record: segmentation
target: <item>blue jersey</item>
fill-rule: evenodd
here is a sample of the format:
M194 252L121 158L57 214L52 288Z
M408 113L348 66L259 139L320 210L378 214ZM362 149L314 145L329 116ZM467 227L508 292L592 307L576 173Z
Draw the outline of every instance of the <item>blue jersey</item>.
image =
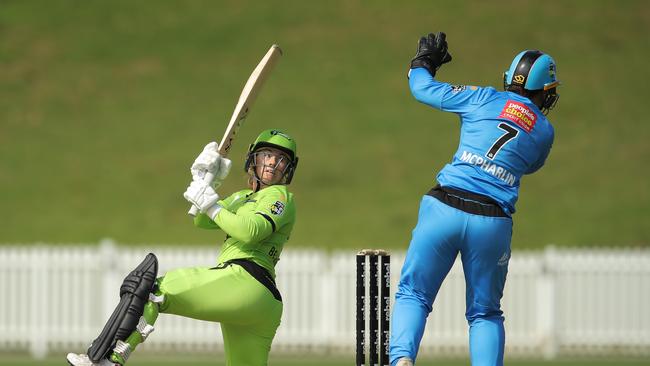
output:
M536 105L527 98L515 93L495 90L495 88L458 85L452 85L435 80L425 68L411 69L409 81L411 92L418 101L440 110L458 114L461 122L460 143L451 163L446 165L437 176L438 182L442 185L487 196L493 199L509 214L514 213L521 177L526 174L530 174L542 167L550 151L554 137L553 127Z

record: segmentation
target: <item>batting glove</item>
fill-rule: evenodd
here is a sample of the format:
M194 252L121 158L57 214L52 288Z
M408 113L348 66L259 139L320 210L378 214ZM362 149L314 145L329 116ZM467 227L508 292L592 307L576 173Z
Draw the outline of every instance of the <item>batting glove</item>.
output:
M232 164L231 160L221 156L218 151L218 144L215 142L209 142L204 148L192 165L190 170L194 181L202 181L207 173L211 173L214 177L212 182L212 187L216 190L227 176L229 174Z
M200 212L208 215L213 220L221 209L222 207L216 203L219 199L219 196L210 185L202 181L192 181L186 190L183 195L186 200L199 209Z

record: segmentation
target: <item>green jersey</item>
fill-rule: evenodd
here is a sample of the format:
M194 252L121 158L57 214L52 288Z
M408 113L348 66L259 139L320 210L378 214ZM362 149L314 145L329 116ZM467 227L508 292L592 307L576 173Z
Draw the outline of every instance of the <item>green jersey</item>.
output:
M196 226L207 229L222 229L227 235L218 259L219 264L234 259L249 259L265 268L275 278L275 265L279 260L284 244L288 240L294 225L296 214L293 196L284 185L273 185L256 192L249 189L241 190L218 202L223 207L216 216L214 221L204 214L196 215L194 222Z

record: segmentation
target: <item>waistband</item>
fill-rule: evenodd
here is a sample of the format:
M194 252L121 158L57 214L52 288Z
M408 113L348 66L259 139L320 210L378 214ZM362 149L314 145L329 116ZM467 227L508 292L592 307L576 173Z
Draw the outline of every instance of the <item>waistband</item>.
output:
M489 197L448 187L443 187L438 184L429 191L427 195L431 196L450 206L471 214L494 217L509 217L496 201Z
M220 264L214 269L219 269L224 268L231 264L235 264L240 266L245 270L260 283L268 289L272 294L276 300L282 302L282 298L280 293L276 285L274 280L267 270L258 264L250 260L244 259L233 259Z

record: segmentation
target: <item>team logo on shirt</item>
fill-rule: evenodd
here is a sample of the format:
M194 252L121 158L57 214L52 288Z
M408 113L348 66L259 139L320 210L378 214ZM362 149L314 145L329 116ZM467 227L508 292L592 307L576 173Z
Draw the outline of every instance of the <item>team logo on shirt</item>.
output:
M277 201L271 206L270 210L272 214L277 215L281 215L283 212L285 208L285 204L284 203L280 201Z
M528 133L532 131L538 117L529 107L522 103L517 102L510 100L508 100L505 105L498 118L506 119L513 122L523 129Z

